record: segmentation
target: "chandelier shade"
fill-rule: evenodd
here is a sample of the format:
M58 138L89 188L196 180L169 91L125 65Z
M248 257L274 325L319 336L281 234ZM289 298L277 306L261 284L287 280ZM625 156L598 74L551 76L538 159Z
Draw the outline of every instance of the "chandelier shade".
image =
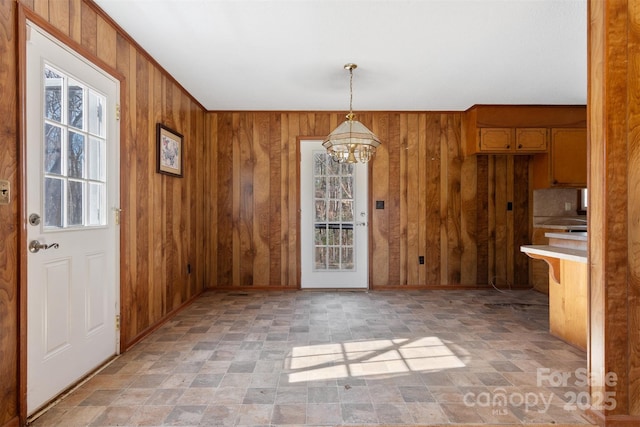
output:
M323 142L323 145L333 160L342 163L354 163L361 162L365 163L371 160L375 153L376 149L381 143L377 136L359 121L355 120L355 115L352 108L353 90L353 71L358 65L349 63L344 66L350 73L350 111L346 118L347 120L340 124L336 129L331 132Z

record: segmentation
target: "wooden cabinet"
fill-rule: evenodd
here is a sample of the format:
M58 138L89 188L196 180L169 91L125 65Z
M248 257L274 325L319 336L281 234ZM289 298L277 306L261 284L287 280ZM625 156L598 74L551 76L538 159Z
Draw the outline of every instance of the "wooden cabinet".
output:
M484 153L519 154L527 154L547 151L548 131L546 128L479 128L479 152Z
M586 128L586 106L514 105L475 105L466 111L463 117L463 135L465 155L488 154L532 154L536 156L540 153L547 154L550 146L552 129L569 129Z
M532 258L545 261L549 265L548 284L549 306L549 319L550 333L585 351L587 343L588 323L587 238L585 233L547 233L548 245L538 245L524 246L520 249Z
M549 153L550 167L550 181L552 186L582 187L586 187L587 183L587 133L586 129L552 129L552 133L551 148Z
M514 130L507 128L483 128L479 130L479 152L511 152L514 142Z
M560 259L559 283L550 273L549 280L549 311L550 315L549 322L551 334L581 349L586 351L588 327L588 290L587 267L586 263Z
M536 156L534 160L533 172L534 176L534 189L556 187L571 187L582 188L587 186L587 131L583 128L553 128L551 132L550 148L548 154Z
M546 128L520 128L515 130L516 142L516 151L523 152L546 152L548 147L548 140L549 130Z

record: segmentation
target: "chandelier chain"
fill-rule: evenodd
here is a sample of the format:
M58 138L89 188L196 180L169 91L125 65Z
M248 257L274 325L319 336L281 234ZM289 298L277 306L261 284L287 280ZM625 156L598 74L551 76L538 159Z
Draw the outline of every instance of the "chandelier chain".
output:
M350 115L353 115L353 109L352 105L353 101L353 68L351 68L349 69L350 75L350 99L349 103L350 107L349 106L350 111Z

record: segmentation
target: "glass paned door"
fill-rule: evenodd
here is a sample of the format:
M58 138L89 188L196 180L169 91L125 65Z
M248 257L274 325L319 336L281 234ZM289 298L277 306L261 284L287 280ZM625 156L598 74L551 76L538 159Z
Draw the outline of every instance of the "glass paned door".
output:
M119 209L119 125L114 116L119 96L119 83L111 76L35 26L27 23L26 62L26 141L25 160L26 214L24 219L26 228L26 335L27 339L26 388L26 411L28 416L36 413L59 394L112 357L119 349L119 332L116 325L116 315L119 311L119 231L115 214Z
M367 288L368 284L367 175L367 164L344 164L333 161L322 146L321 141L303 140L300 142L301 158L300 190L301 224L301 288Z

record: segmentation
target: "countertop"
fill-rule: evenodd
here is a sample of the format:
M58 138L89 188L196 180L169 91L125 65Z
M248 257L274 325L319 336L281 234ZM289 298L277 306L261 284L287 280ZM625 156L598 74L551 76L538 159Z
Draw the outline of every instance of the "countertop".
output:
M586 217L570 216L564 217L534 217L533 226L535 228L553 229L568 231L587 231L587 222Z
M587 226L585 225L576 225L556 224L534 224L534 228L554 229L568 231L582 231L586 232L587 230Z
M545 233L545 237L565 240L570 240L587 241L587 231L573 231L571 232L549 232Z
M586 250L571 248L566 248L548 245L525 245L521 247L521 251L525 253L561 259L583 263L587 264L587 252ZM564 234L576 234L574 233L561 233Z

